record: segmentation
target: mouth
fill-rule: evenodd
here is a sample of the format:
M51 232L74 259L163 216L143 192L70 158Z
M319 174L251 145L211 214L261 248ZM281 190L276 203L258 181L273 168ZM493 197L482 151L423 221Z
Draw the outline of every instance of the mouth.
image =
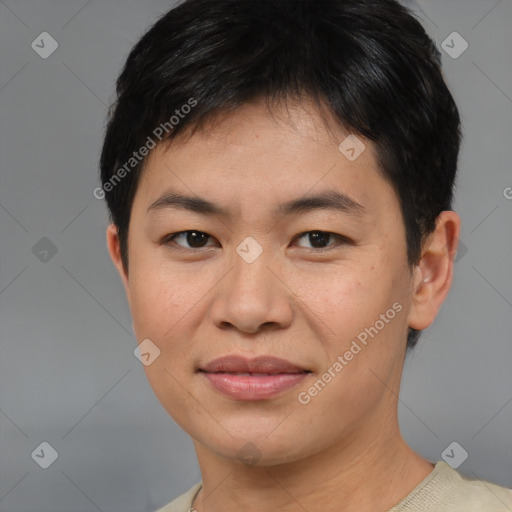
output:
M198 370L209 373L253 374L265 374L269 375L284 374L307 372L307 369L291 362L285 359L278 358L273 356L259 356L254 358L250 358L239 355L228 355L213 360Z
M286 375L291 375L301 373L311 373L305 370L300 372L277 372L273 373L257 372L226 372L222 371L216 372L208 372L203 370L199 370L200 372L212 374L223 374L227 375L248 376L263 376Z
M215 390L235 400L251 401L268 399L274 397L299 384L311 371L283 359L267 356L262 356L250 359L242 356L231 355L216 359L198 370Z

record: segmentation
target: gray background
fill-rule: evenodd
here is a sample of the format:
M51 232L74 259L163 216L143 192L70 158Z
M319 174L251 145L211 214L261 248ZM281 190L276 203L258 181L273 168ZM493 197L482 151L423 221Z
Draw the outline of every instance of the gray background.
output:
M136 344L121 282L107 254L105 242L106 208L91 192L98 185L97 166L108 105L113 98L114 81L133 43L172 3L162 0L68 0L0 0L0 166L1 257L0 262L0 511L5 512L153 511L201 479L191 442L158 403L133 352ZM446 78L461 111L465 136L461 157L455 208L462 218L462 248L457 259L453 287L434 325L423 333L419 348L407 359L400 405L400 423L407 441L426 458L436 462L449 444L456 440L470 454L458 471L512 488L512 264L512 174L510 168L512 153L512 4L510 0L422 1L412 4L442 52ZM48 469L42 469L30 455L43 440L52 444L59 457ZM57 40L59 47L49 58L43 60L30 45L45 30ZM455 30L470 44L456 60L441 49L443 41ZM58 250L55 254L38 251L46 236Z

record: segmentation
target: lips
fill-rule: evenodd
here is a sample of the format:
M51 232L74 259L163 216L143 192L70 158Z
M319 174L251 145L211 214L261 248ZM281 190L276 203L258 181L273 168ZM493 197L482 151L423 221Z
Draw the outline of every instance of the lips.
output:
M261 356L254 358L247 358L240 356L232 355L219 358L212 361L199 370L216 390L233 399L247 401L269 399L297 385L311 372L286 360L269 356Z
M273 375L286 373L287 374L308 372L309 371L296 365L286 360L270 356L261 356L254 358L246 358L242 356L231 355L219 358L212 361L205 366L200 370L211 373L215 373L258 374L264 374Z

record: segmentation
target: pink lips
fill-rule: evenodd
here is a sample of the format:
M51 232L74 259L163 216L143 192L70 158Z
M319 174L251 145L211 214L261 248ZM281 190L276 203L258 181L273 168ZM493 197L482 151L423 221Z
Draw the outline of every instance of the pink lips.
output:
M296 385L304 379L310 372L283 359L269 356L262 356L250 359L240 356L232 355L216 359L204 366L200 370L212 385L217 390L232 398L239 400L260 400L270 398Z

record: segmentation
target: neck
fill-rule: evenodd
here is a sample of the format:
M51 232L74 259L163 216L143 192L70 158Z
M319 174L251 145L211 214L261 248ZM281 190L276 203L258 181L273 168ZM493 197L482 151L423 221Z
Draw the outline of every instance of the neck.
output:
M321 510L325 512L385 512L401 500L432 471L434 466L414 452L401 437L397 422L387 422L387 428L381 423L366 422L367 425L378 425L378 428L369 428L367 432L353 432L338 443L297 461L287 463L246 466L237 460L227 459L214 454L203 445L195 441L203 483L202 488L192 506L199 512L229 512L233 511L256 512L268 511L270 506L283 512L310 510Z

